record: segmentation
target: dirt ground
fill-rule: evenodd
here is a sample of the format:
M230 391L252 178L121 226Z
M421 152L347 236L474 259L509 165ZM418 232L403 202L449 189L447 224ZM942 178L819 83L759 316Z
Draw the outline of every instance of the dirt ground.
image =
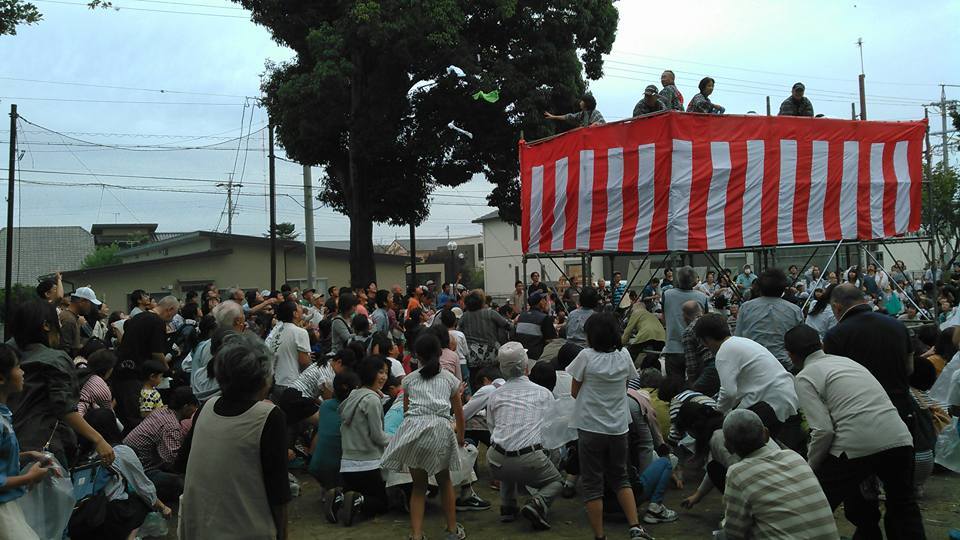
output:
M528 538L531 534L542 539L567 538L587 539L592 537L582 505L578 499L558 499L551 510L550 519L553 529L545 532L535 532L523 518L512 524L499 524L499 494L487 487L489 478L485 467L481 467L481 479L477 484L477 491L494 506L488 511L461 513L458 518L465 528L470 539L494 540ZM301 482L301 494L290 505L290 538L295 540L322 539L364 540L405 539L409 533L409 521L405 514L395 512L370 521L362 521L349 528L327 523L320 514L321 489L309 475L297 474ZM672 488L667 493L666 506L681 512L680 519L673 523L646 526L647 530L658 539L709 539L712 530L716 529L722 513L722 496L715 490L692 511L683 511L679 504L685 495L691 494L697 483L688 481L684 490ZM951 528L960 528L960 475L944 472L935 473L926 484L926 493L921 505L928 539L946 539ZM432 539L442 538L443 528L438 499L428 501L425 533ZM625 521L607 520L607 534L610 539L627 538ZM837 513L841 535L849 537L854 532L843 516L841 508Z

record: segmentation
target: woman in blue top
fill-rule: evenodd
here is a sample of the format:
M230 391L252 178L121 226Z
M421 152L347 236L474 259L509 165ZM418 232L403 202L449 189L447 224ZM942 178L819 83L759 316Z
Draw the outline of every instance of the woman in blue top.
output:
M338 522L337 510L343 502L342 483L340 473L342 449L341 444L341 419L338 406L347 398L351 391L360 386L359 376L353 370L344 370L335 376L332 383L334 395L332 399L323 400L319 408L319 417L312 455L308 470L316 478L326 491L324 498L324 515L330 523Z
M27 487L42 481L48 474L50 461L39 452L20 452L19 444L13 429L11 412L7 405L8 397L23 390L24 374L19 365L19 359L13 348L5 344L0 344L0 529L4 537L31 540L39 538L27 523L16 499L24 495ZM37 460L25 474L20 474L20 458L27 458Z

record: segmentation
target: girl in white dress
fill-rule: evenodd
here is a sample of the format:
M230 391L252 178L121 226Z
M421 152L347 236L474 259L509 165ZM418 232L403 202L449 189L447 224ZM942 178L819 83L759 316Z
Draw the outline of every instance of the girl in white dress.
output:
M456 520L455 495L449 471L460 471L458 447L464 445L464 419L461 398L462 388L460 383L450 372L440 369L441 344L435 336L424 333L415 341L414 350L422 367L402 380L405 413L402 423L383 454L380 469L397 472L409 472L413 480L413 488L410 501L411 540L423 540L423 523L425 499L429 476L435 476L440 489L443 508L447 523L445 540L461 540L467 537L463 528ZM451 426L451 410L456 426Z

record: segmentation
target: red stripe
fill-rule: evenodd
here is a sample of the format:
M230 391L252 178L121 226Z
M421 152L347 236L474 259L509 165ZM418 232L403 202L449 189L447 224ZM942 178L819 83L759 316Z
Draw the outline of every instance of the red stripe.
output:
M688 221L689 234L688 239L688 251L707 249L706 218L712 172L712 161L709 142L697 142L692 145L692 179Z
M743 246L742 215L745 186L747 162L746 141L734 141L729 144L731 166L730 177L728 182L725 212L725 246L729 249Z
M914 232L920 229L921 215L922 183L922 142L918 137L909 141L907 153L908 165L911 183L910 190L911 211L908 228L908 232Z
M830 140L828 149L827 182L824 206L824 232L826 241L835 240L842 238L842 232L840 224L840 202L843 161L843 140Z
M556 161L550 161L544 165L543 174L543 184L542 217L540 231L540 237L539 248L541 252L550 252L552 239L552 224L554 221Z
M623 161L623 172L624 176L622 193L623 199L623 224L619 241L619 251L633 252L633 242L638 222L639 212L638 189L639 176L638 165L638 153L636 144L624 148Z
M565 209L563 251L576 251L576 229L577 225L580 169L580 158L579 151L574 151L569 155L568 164L567 195Z
M809 243L809 233L807 225L811 184L812 152L812 141L803 141L797 140L797 158L796 187L794 199L793 229L794 243Z
M883 202L882 207L884 236L892 236L896 235L896 223L895 216L896 210L897 182L893 158L896 145L895 141L884 144L882 155L883 191Z
M860 141L859 146L858 177L857 206L857 235L858 239L872 239L871 203L871 179L870 174L871 150L871 143L864 141Z
M589 240L589 250L594 251L602 250L605 235L607 212L608 153L606 150L599 150L594 152L594 162L592 198L592 213Z
M523 144L521 140L520 167L521 165L521 210L522 214L521 225L521 251L527 254L530 234L531 194L531 177L532 169L527 166L527 160L524 159Z
M654 206L653 219L650 234L649 252L667 251L667 234L669 206L669 194L672 170L672 140L662 138L657 143L655 147L654 196Z
M764 140L764 158L761 209L761 221L760 236L762 245L776 245L778 237L779 189L780 177L780 145L778 140Z

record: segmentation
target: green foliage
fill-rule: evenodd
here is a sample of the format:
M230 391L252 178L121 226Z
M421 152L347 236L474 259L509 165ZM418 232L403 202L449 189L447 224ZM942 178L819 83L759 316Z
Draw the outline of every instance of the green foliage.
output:
M938 245L938 253L951 252L951 259L945 261L945 268L949 268L960 255L960 176L955 168L944 167L941 162L930 173L930 179L932 183L932 200L927 189L923 190L922 215L922 226L926 234L935 235L935 239Z
M87 269L113 265L123 263L122 259L117 255L120 250L119 244L114 243L108 246L98 246L93 253L86 256L81 265L82 269Z
M16 27L19 25L32 25L37 23L42 19L42 15L34 4L20 0L0 0L0 36L7 35L16 35Z
M11 308L25 302L39 299L37 295L35 287L31 287L23 284L14 284L11 288ZM6 323L5 303L6 293L5 287L0 287L0 322Z
M295 232L295 224L288 222L283 222L281 223L277 223L275 227L276 235L277 239L282 240L295 240L299 233ZM270 235L269 230L264 236L269 237Z
M233 0L251 11L254 21L267 27L277 42L297 52L295 61L267 66L264 103L277 127L278 141L295 161L324 167L319 201L351 218L351 279L359 283L372 275L372 222L406 225L422 223L429 213L429 194L438 186L457 187L481 173L496 186L490 199L509 219L520 221L517 144L522 134L530 140L554 134L559 127L542 119L543 110L573 111L586 86L582 74L593 80L602 76L602 55L612 48L618 16L612 0L325 0ZM476 91L500 90L497 104L470 98ZM472 140L446 127L451 122L475 135ZM465 70L466 78L446 73L451 64Z

